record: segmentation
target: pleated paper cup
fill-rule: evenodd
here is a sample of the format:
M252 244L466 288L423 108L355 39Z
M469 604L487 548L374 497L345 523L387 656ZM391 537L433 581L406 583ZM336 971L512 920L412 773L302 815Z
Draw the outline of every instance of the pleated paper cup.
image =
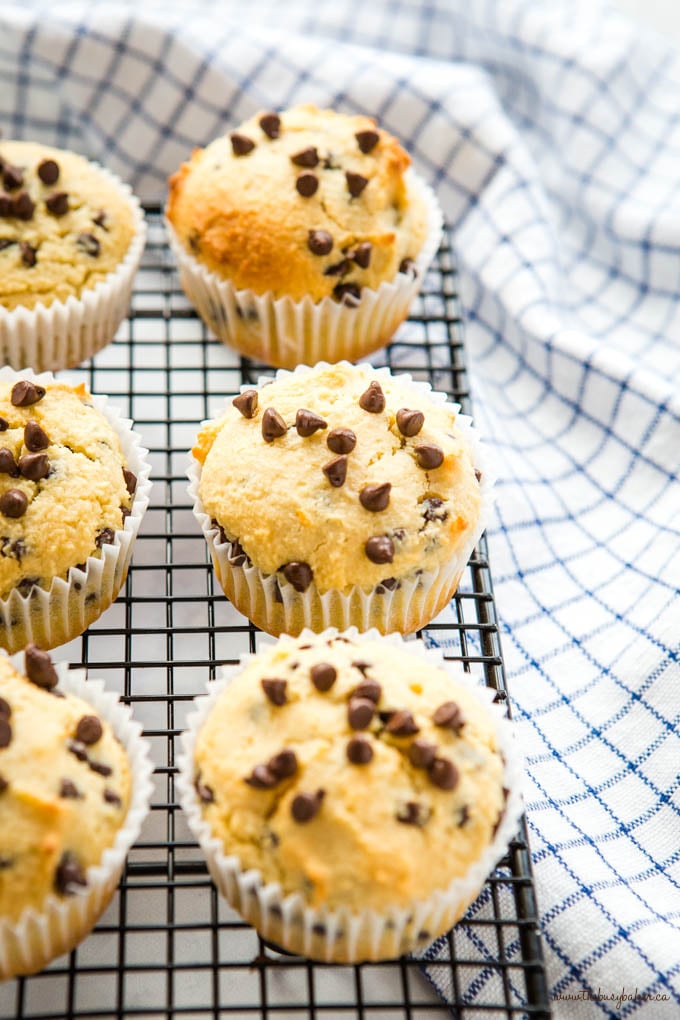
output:
M224 343L251 358L272 366L292 369L300 364L312 364L324 360L332 363L345 359L354 361L384 346L405 318L441 241L443 217L434 192L412 171L407 171L408 188L426 205L428 226L426 239L410 270L398 273L394 280L384 282L376 289L363 288L358 302L352 306L328 297L316 303L308 297L298 302L286 297L276 298L270 293L257 294L250 290L238 290L226 279L207 269L182 246L170 224L166 223L170 245L178 263L182 287L204 322Z
M131 420L123 418L119 410L109 403L106 396L92 395L93 404L101 412L118 435L127 466L138 478L130 514L119 529L115 530L113 543L102 545L99 556L88 556L82 569L74 565L69 569L67 578L55 577L47 590L35 584L25 595L15 588L6 599L0 599L0 645L12 654L32 642L45 649L54 648L82 634L116 599L126 579L136 537L149 501L151 487L148 451L141 446L139 434L133 431ZM5 367L0 370L0 381L27 379L46 387L56 381L50 373L35 374L27 369L17 373Z
M71 295L64 301L58 300L47 306L39 303L32 309L20 307L10 310L0 306L0 362L15 369L30 368L34 371L56 371L80 364L112 341L121 322L128 312L133 284L146 241L146 225L140 204L130 188L108 170L96 164L92 164L106 181L119 192L129 206L133 217L134 233L127 251L116 269L92 287L85 288L79 298Z
M445 661L438 649L428 649L419 641L404 642L398 634L382 637L376 630L362 635L353 628L345 633L355 642L383 640L426 658L434 667L443 668L477 698L490 715L504 767L503 786L507 793L504 811L491 842L463 875L453 880L447 888L435 890L428 898L381 912L369 909L358 912L309 907L301 893L285 894L278 883L265 883L259 870L243 868L238 856L213 835L209 825L203 818L200 800L196 792L194 754L197 737L220 693L240 673L252 655L243 655L238 666L221 668L217 680L208 684L208 695L197 698L183 735L176 789L190 827L203 852L213 881L230 905L264 937L288 952L325 962L350 963L391 959L423 948L454 926L478 895L484 883L505 852L511 839L516 835L522 812L522 762L512 727L499 706L493 703L494 692L465 672L462 666ZM334 627L319 636L326 640L337 636L338 632Z
M16 921L0 920L0 980L41 971L50 960L71 950L85 938L106 908L116 889L129 851L139 834L148 810L153 788L152 779L153 768L148 743L141 738L142 728L132 717L130 709L119 702L118 696L105 690L103 681L87 679L84 670L69 670L65 663L54 663L59 677L58 689L83 699L110 725L126 751L131 773L131 800L124 823L117 832L113 845L105 850L99 863L86 871L87 884L83 891L65 898L50 894L40 910L27 907ZM23 673L23 654L11 658L16 669Z
M347 628L354 625L362 632L374 627L382 633L411 634L425 626L446 607L457 589L474 548L490 520L493 504L494 469L489 454L474 428L470 417L457 413L457 426L471 450L474 466L480 473L480 510L477 522L456 551L431 571L415 571L397 579L397 586L391 589L381 582L369 590L356 584L347 591L331 590L320 592L313 579L306 591L300 592L276 575L266 574L245 558L242 552L224 533L204 509L199 490L202 466L193 458L188 470L189 483L188 492L193 504L193 510L205 537L219 584L231 603L259 628L275 636L283 634L298 635L306 626L317 633L329 627ZM451 404L444 393L433 391L427 383L415 381L407 374L398 374L399 381L413 388L413 407L426 406L428 402L447 403L457 412L460 405ZM376 379L391 376L388 368L376 369ZM310 372L309 366L297 366L295 374ZM278 370L276 380L289 374L284 370ZM263 378L257 382L261 386L271 380Z

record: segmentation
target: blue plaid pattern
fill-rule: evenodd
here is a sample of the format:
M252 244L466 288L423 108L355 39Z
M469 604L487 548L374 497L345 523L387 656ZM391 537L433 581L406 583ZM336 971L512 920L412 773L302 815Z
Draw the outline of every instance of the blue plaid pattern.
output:
M161 197L167 176L190 151L257 110L308 100L374 114L405 141L419 170L434 184L455 230L477 421L495 446L501 470L492 549L516 719L528 760L528 810L555 1011L557 1016L677 1016L680 1003L680 813L679 526L680 400L671 380L680 376L680 62L662 42L593 0L478 0L374 0L368 5L327 0L214 4L207 2L9 3L0 11L0 122L6 136L32 137L86 151L126 177L143 198ZM490 994L484 975L462 992L473 1008ZM597 997L623 988L639 997L619 1004ZM435 962L429 976L446 995Z

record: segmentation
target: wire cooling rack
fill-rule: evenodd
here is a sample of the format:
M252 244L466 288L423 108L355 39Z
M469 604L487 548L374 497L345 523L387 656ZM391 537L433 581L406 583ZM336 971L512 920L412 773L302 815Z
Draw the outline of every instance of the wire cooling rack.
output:
M200 421L219 412L226 397L268 370L230 352L208 334L180 291L158 208L147 209L150 236L129 315L115 342L77 372L62 373L67 379L85 381L93 392L106 393L134 422L151 454L154 487L151 505L144 519L124 593L85 635L59 650L54 657L87 667L89 676L101 678L131 704L151 744L156 765L153 809L127 864L118 892L91 936L74 952L53 962L43 974L0 985L1 1020L213 1018L370 1018L374 1020L419 1020L440 1016L550 1017L530 861L524 825L463 922L437 944L436 961L426 965L407 958L379 965L327 966L283 954L261 940L217 895L177 803L173 784L178 741L194 697L222 662L232 663L267 639L232 608L215 582L203 537L194 520L186 490L187 455ZM470 410L452 253L446 238L410 318L389 348L374 359L443 390ZM486 546L482 539L452 605L422 635L447 647L446 655L482 672L500 701L508 700ZM434 990L448 989L448 1005Z

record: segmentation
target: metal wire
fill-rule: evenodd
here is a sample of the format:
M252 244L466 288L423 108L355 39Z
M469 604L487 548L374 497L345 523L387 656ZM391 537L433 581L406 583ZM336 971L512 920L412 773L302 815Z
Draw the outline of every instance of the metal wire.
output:
M53 962L43 974L0 985L0 1016L5 1020L94 1020L131 1018L315 1017L419 1020L437 1016L549 1017L549 1007L526 831L524 826L468 915L444 941L436 962L427 968L408 958L377 965L327 966L286 955L264 942L218 896L177 804L174 788L176 742L195 694L199 694L218 663L238 661L239 654L258 648L259 632L231 608L214 581L205 543L192 515L185 484L186 458L199 422L220 410L226 396L271 370L239 357L210 337L179 289L158 208L147 209L150 237L129 316L116 341L68 378L85 380L92 391L106 393L134 422L151 454L154 485L152 503L142 525L124 594L85 635L57 653L117 690L143 724L154 752L156 789L150 816L129 859L117 894L91 936L74 952ZM384 363L443 390L470 410L452 253L446 238L411 318L384 354ZM447 647L447 655L479 670L507 705L507 694L486 544L482 539L450 610L426 631ZM446 1006L426 978L451 992Z

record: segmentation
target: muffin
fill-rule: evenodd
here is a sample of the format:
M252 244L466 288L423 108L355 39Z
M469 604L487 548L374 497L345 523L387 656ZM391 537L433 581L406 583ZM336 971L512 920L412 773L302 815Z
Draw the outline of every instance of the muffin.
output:
M204 424L197 437L189 492L209 546L219 582L232 603L261 629L273 634L298 634L305 625L318 632L328 626L377 627L380 631L410 633L427 624L450 600L488 516L491 483L475 433L457 407L422 383L365 365L324 364L284 373L257 389L246 389L230 403L221 419Z
M148 469L136 435L103 398L93 398L82 384L71 386L56 382L52 376L13 372L6 368L0 371L0 645L13 652L31 640L50 648L76 637L114 601L126 577L135 536L149 497Z
M78 364L111 341L128 307L133 278L144 246L145 228L139 205L129 189L106 171L77 154L29 142L0 141L0 352L3 362L17 369L55 370Z
M151 787L148 748L139 738L140 727L131 722L129 709L119 706L114 695L104 694L100 682L86 682L82 671L69 674L63 664L55 668L48 654L31 644L23 655L11 660L0 654L0 979L40 970L51 958L73 948L92 927L113 894L129 847L138 833L148 806Z
M225 674L192 718L181 763L180 798L221 893L263 934L289 951L342 963L389 958L427 945L460 918L515 831L521 809L516 765L506 721L490 709L491 691L477 688L463 670L427 653L419 642L330 630L318 636L307 631L297 639L284 638Z
M182 285L203 319L217 336L244 354L279 367L293 368L300 363L360 358L386 343L402 320L439 243L442 219L432 192L408 169L411 160L398 141L367 116L348 116L306 105L278 113L261 113L200 150L171 177L167 211L171 243L179 261Z

